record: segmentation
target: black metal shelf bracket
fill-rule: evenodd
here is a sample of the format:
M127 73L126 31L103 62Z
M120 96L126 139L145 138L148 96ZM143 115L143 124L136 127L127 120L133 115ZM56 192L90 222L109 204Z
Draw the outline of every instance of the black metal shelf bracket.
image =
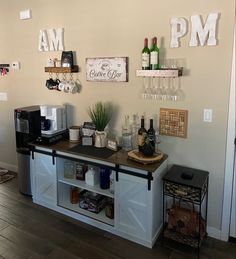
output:
M149 171L147 176L148 182L148 189L150 192L151 188L151 182L153 179L152 173L150 172Z
M150 192L151 188L151 182L153 179L152 173L151 172L147 172L147 174L143 174L127 170L119 168L119 172L130 175L141 178L147 179L148 183L148 189Z
M34 160L34 156L35 146L32 146L30 147L32 159Z
M56 151L54 150L52 150L52 162L54 166L55 164Z
M115 167L116 178L116 182L120 181L119 180L119 174L118 176L119 172L119 164L116 164Z

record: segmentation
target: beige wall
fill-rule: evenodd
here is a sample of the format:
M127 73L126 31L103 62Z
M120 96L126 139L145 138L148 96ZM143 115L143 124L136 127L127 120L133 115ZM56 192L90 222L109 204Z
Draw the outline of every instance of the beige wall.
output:
M157 115L160 107L189 109L188 138L184 139L169 137L162 137L161 149L168 154L170 163L177 163L210 171L209 224L212 228L220 229L223 191L226 139L230 77L235 1L231 0L224 1L220 0L178 1L167 0L163 1L151 0L147 1L135 0L112 0L90 1L72 0L68 1L54 0L47 1L39 0L12 0L10 1L1 1L0 16L0 63L11 62L17 60L21 62L21 69L17 71L12 71L5 77L0 77L0 92L8 92L8 102L0 102L0 160L3 165L16 165L13 112L13 108L37 104L70 104L75 111L72 120L74 124L79 124L88 119L86 108L98 100L111 100L117 107L117 115L114 121L114 128L119 134L125 114L145 113L147 117ZM143 100L139 98L142 87L142 79L135 77L135 70L141 68L140 53L143 46L143 40L145 36L162 38L162 54L167 58L183 59L186 73L181 79L181 84L186 96L186 100L182 102L160 102ZM82 84L81 94L71 95L49 90L44 86L48 75L44 71L44 67L48 58L60 57L60 52L38 52L38 46L39 29L63 27L65 31L65 49L76 51L78 64L81 70L78 76ZM181 42L181 47L172 50L169 46L170 38L170 28L169 21L172 16L184 17L189 20L191 15L200 14L205 18L210 12L220 12L218 34L219 46L189 47L190 32ZM129 56L129 83L94 83L86 81L85 57L102 57L105 56ZM204 107L213 109L213 123L204 123L202 119ZM32 20L19 20L19 10L32 9Z

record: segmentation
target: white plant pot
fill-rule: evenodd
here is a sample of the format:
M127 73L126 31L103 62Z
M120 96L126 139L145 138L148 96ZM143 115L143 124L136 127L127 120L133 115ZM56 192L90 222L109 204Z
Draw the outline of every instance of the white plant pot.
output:
M95 147L101 148L106 146L107 133L104 131L95 131Z

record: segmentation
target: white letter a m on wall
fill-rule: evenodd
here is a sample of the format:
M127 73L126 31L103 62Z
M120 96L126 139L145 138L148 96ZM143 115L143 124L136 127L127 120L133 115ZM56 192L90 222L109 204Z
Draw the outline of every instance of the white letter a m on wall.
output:
M63 39L64 35L63 36L64 31L63 28L60 28L56 29L48 29L49 39L49 45L50 51L64 50L62 49L64 49L63 43Z

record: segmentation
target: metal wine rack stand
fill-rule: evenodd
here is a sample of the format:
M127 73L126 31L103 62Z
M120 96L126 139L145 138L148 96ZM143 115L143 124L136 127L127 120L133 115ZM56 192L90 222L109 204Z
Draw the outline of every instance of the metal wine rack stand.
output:
M203 238L207 235L206 231L207 223L208 192L209 172L204 171L196 169L189 168L177 165L173 165L172 167L163 178L163 230L162 241L164 242L165 239L170 239L178 242L192 247L197 248L198 252L197 254L199 259L199 252L200 248ZM168 228L166 220L166 213L167 205L165 204L166 196L172 197L174 205L177 199L189 203L195 207L195 205L198 209L198 222L196 228L198 229L198 233L196 237L188 236ZM204 232L202 236L200 227L202 222L200 221L204 221ZM205 200L205 214L202 218L202 205Z

